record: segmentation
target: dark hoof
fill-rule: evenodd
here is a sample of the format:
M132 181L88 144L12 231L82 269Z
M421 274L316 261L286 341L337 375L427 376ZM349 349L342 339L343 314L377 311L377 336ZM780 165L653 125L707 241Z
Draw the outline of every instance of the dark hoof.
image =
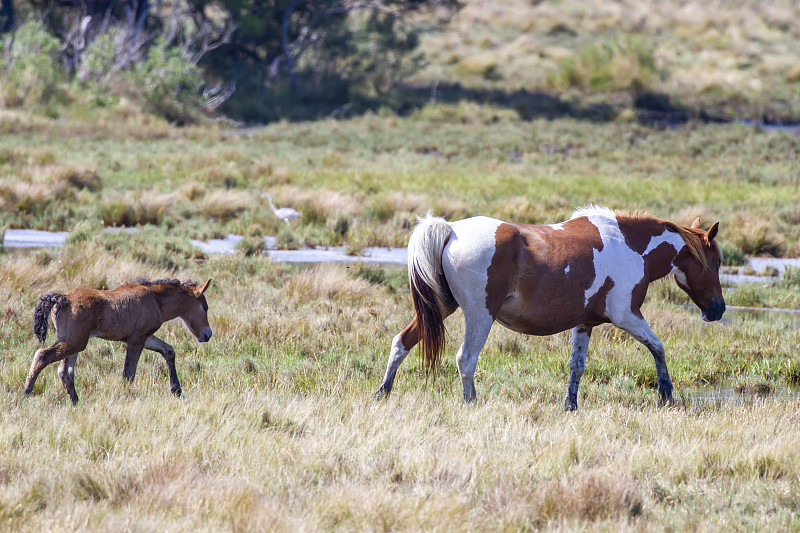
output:
M569 412L576 411L578 406L576 402L568 398L565 398L564 403L564 407L565 411Z
M672 396L671 395L667 397L661 397L659 403L659 405L664 406L672 406L676 404L676 402Z
M171 391L173 395L177 397L181 397L182 393L182 390L180 386L176 387L171 387Z
M376 401L382 401L388 399L391 391L382 388L373 394L373 400Z

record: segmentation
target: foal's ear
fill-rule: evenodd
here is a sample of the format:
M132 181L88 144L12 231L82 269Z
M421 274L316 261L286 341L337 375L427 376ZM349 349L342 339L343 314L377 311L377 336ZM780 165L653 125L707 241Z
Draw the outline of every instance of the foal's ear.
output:
M698 216L692 223L690 227L690 228L695 229L700 229L700 217Z
M212 280L213 279L209 279L207 282L200 287L195 290L195 296L199 298L206 291L210 284Z
M706 233L704 237L705 242L709 245L713 241L717 234L718 230L719 222L715 222L712 226Z

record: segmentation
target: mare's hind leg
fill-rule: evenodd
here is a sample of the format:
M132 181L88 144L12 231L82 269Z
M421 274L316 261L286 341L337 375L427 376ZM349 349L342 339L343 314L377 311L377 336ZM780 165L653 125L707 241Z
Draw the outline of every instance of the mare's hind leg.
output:
M631 334L633 337L646 346L653 356L656 368L660 398L662 403L673 402L672 394L673 386L668 371L665 359L665 351L662 343L649 326L646 321L642 318L631 315L631 317L619 323L615 322L617 326Z
M592 329L590 326L580 325L572 329L571 347L572 347L570 363L570 367L571 371L567 394L564 400L564 406L566 411L572 411L577 409L577 395L580 382L585 366L586 357Z
M419 334L416 316L404 330L396 335L393 340L386 371L382 382L378 390L374 395L374 399L378 400L386 398L390 395L398 368L410 351L419 341Z
M144 348L161 354L165 361L168 369L170 382L170 391L176 396L180 397L182 393L181 386L177 374L175 362L175 352L172 346L155 336L150 336L145 343Z
M398 368L413 347L417 345L419 341L419 334L416 316L406 327L404 330L396 335L393 340L385 374L381 385L378 390L373 396L376 400L385 399L390 395ZM445 310L442 315L443 320L452 314L458 307L454 305Z
M58 341L49 348L37 350L34 356L30 370L26 380L24 395L31 395L35 382L41 371L48 365L54 362L64 359L85 349L88 339L84 339L81 343L69 343L65 341Z
M464 401L468 403L476 401L476 391L474 385L474 374L477 364L479 354L485 344L494 321L489 312L484 309L476 313L470 313L464 309L465 321L465 332L464 339L456 355L456 361L463 386Z
M77 359L77 353L62 360L59 366L58 373L62 383L73 404L77 404L78 398L74 384L74 369Z

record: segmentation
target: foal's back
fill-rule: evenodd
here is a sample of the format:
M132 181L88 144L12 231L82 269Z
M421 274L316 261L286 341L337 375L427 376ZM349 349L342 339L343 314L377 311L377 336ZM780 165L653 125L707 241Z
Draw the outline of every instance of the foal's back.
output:
M79 318L84 332L90 337L98 337L109 340L125 340L135 331L140 330L155 331L162 323L153 289L137 284L127 284L111 290L77 289L64 293L70 304L70 313L63 319ZM61 326L62 317L60 313L57 319L57 327ZM71 329L75 326L70 324Z

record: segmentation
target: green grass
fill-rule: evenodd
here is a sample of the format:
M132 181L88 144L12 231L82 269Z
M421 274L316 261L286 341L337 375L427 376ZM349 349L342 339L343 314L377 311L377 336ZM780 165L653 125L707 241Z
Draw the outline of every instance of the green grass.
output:
M152 233L124 242L108 235L99 242L77 239L58 251L0 256L0 414L0 528L12 530L71 529L104 530L125 528L184 530L512 530L582 528L608 530L798 527L800 500L795 401L769 395L743 403L693 403L680 391L698 381L749 380L779 389L800 375L796 351L800 333L780 318L768 321L741 314L728 323L706 324L666 280L655 285L643 312L664 343L679 402L671 408L658 407L653 359L641 345L610 325L595 329L576 414L563 413L562 401L568 378L568 334L541 338L521 336L496 326L481 356L476 377L479 398L476 406L464 407L453 357L463 326L459 312L449 320L447 355L435 378L428 378L415 351L401 367L391 399L376 405L370 397L381 381L391 339L413 315L403 268L367 266L293 267L242 254L197 261ZM134 385L126 386L120 376L125 352L120 344L94 339L78 360L75 383L82 401L72 408L51 366L40 375L33 398L21 398L22 384L37 344L29 328L36 297L46 291L82 286L112 287L133 276L215 279L207 294L214 338L201 346L177 322L166 325L158 335L174 345L184 397L172 398L161 356L145 352Z
M168 228L172 234L193 238L221 237L230 232L248 235L278 235L280 245L290 248L305 244L346 245L355 250L368 245L403 246L415 218L429 209L452 218L483 214L524 222L547 223L565 219L574 208L591 202L624 209L645 209L660 217L687 224L699 214L707 224L721 220L721 238L732 252L800 255L800 190L795 159L800 140L789 132L768 132L741 125L690 125L672 130L626 124L597 124L578 120L527 121L502 109L465 104L429 106L409 117L369 115L351 120L275 124L247 136L206 127L182 130L142 125L130 132L123 123L115 129L101 121L94 134L83 122L31 120L28 134L0 136L0 226L72 231L82 221L108 225L154 225ZM294 207L303 215L288 226L271 214L260 196L267 189L274 194L278 206Z

